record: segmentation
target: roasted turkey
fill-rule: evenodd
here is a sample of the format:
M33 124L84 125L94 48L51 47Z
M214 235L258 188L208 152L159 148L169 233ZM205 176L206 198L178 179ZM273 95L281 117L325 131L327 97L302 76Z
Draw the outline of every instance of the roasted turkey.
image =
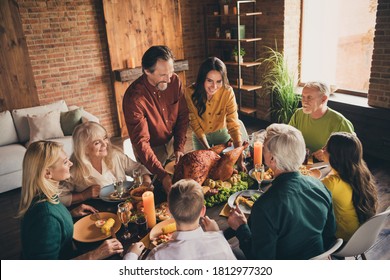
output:
M244 149L249 145L245 142L243 146L234 149L220 156L219 154L226 148L231 145L231 141L227 143L215 146L207 150L200 150L189 152L182 157L176 166L173 178L174 183L181 179L193 179L202 185L206 178L210 178L214 180L227 180L233 175L233 167Z

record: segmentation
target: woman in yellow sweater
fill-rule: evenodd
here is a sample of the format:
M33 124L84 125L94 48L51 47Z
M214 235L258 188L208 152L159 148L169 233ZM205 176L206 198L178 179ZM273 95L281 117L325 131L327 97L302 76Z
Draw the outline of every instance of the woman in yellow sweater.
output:
M345 132L338 132L332 134L329 138L326 145L323 149L324 151L325 161L329 162L332 168L332 172L322 180L325 185L331 192L333 200L334 209L337 225L336 236L343 239L345 242L349 240L358 227L368 219L376 214L377 204L377 196L375 184L373 177L363 159L363 154L362 145L359 139L353 134Z
M186 99L189 110L190 125L193 131L192 139L194 150L207 149L214 145L225 143L232 139L235 147L242 146L242 135L240 129L240 125L238 117L238 110L234 92L228 81L226 66L221 60L215 57L210 57L204 61L200 67L198 74L194 92L186 92ZM242 156L238 161L241 168L242 166Z

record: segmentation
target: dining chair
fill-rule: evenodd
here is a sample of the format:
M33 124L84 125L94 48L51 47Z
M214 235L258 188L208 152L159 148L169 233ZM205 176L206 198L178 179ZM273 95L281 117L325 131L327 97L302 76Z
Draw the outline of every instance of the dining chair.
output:
M385 211L377 214L369 219L360 226L342 248L332 254L332 256L339 257L353 257L358 260L359 254L363 260L366 260L365 252L373 246L377 238L377 237L385 222L387 217L390 215L390 206Z
M332 246L326 251L321 254L311 258L310 260L331 260L331 254L333 253L340 248L343 243L343 239L341 238L337 238L339 239L336 239Z
M239 119L238 121L240 125L240 129L242 136L242 141L248 141L249 139L249 137L245 126L243 122Z

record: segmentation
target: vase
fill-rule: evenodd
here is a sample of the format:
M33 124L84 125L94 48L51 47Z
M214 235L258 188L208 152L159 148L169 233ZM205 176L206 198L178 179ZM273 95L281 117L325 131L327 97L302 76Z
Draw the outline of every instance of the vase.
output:
M229 13L229 5L225 5L223 6L224 10L224 15L228 15Z

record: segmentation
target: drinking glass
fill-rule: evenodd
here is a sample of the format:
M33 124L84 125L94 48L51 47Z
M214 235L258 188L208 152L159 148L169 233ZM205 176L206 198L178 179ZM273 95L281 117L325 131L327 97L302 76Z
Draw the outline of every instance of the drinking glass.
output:
M266 134L264 129L262 129L252 134L253 142L253 161L254 165L258 164L262 164L262 155L263 145L265 137Z
M122 196L125 190L124 181L125 180L121 177L119 177L115 179L113 184L114 184L115 191L117 192L119 198L122 198Z
M258 189L261 193L265 193L264 192L261 187L261 184L264 179L264 173L265 169L263 164L255 164L255 177L257 181L258 185Z
M132 173L133 173L133 176L132 176L134 180L134 188L142 185L142 183L141 170L139 169L134 169Z
M147 234L148 230L146 216L143 214L138 214L136 219L135 222L135 223L137 227L137 236L140 240L141 239Z
M249 159L251 155L250 151L250 147L249 144L247 148L243 150L243 154L244 162L245 166L248 166L250 164L247 160L248 157Z
M131 212L130 207L129 207L127 202L123 202L118 204L118 208L117 213L119 219L124 226L125 231L123 235L120 237L125 240L132 238L131 237L131 235L129 231L128 230L128 224L131 218Z

